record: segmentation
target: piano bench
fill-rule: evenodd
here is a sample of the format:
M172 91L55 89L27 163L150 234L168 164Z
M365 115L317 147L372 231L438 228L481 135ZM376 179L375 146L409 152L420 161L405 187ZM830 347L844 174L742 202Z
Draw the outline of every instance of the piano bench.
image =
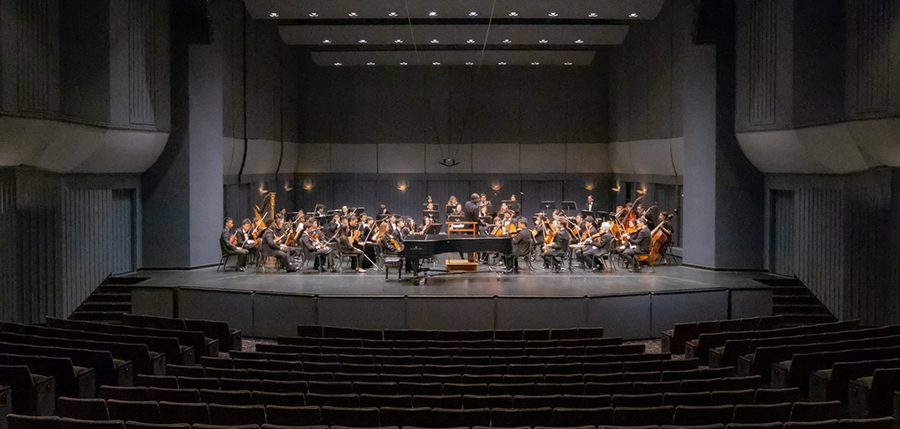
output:
M398 279L402 278L403 263L403 259L397 256L385 256L384 259L385 279L388 280L389 276L390 267L397 268L398 272Z

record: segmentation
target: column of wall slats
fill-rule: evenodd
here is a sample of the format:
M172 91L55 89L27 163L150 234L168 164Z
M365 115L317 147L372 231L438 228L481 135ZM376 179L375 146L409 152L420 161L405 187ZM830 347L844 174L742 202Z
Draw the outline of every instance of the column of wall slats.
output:
M844 246L843 233L842 194L840 190L814 188L802 188L797 191L797 204L799 219L796 226L797 232L797 276L835 315L843 314L843 250Z

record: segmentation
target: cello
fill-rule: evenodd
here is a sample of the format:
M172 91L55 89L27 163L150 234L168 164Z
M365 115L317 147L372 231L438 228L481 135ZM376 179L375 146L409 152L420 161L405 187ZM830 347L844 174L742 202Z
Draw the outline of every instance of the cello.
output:
M661 222L655 227L651 233L651 249L648 260L652 267L654 265L659 256L659 251L668 240L668 235L662 229L662 225L667 221L668 221L676 215L674 213L668 215L663 222Z

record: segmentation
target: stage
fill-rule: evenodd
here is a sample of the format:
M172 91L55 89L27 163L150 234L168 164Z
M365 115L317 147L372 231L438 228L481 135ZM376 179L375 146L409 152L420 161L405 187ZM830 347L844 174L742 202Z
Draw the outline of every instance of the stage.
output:
M345 268L344 273L318 273L310 268L300 273L255 272L251 267L246 272L220 271L212 268L184 271L142 271L128 276L147 278L133 286L133 311L137 313L196 318L223 319L244 330L245 337L270 337L295 334L294 326L299 323L389 329L492 329L550 327L603 326L609 334L633 339L658 337L660 331L680 321L733 318L772 314L772 288L756 280L777 277L761 272L733 272L711 271L680 266L661 266L634 274L621 268L613 273L598 273L575 268L555 274L543 269L537 261L533 273L523 265L519 275L502 274L502 266L479 265L477 273L443 275L435 272L422 285L410 280L410 273L399 280L394 269L386 281L384 272L373 269L361 274ZM442 268L442 259L431 267Z

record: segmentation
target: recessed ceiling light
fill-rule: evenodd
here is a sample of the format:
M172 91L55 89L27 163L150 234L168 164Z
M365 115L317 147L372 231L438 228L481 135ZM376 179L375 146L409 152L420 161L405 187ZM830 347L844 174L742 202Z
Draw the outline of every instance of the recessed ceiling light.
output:
M433 65L441 65L441 63L439 62L433 62Z
M558 13L554 12L549 13L549 16L552 17L557 17L558 15Z
M376 64L373 62L368 62L367 65L369 66L373 66Z
M467 43L471 44L476 42L472 39L468 39L470 40L467 40Z
M464 64L469 65L474 65L474 63L472 62L467 62Z
M565 62L564 65L569 66L570 66L574 63L570 62Z
M430 43L434 44L439 43L439 40L435 39L434 39L430 41L432 42Z
M400 62L400 65L405 66L409 64L406 62Z
M397 44L402 44L403 42L403 40L399 39L398 39L393 42Z
M531 65L538 65L541 63L537 62L531 62Z
M469 13L469 16L474 17L478 16L478 13L474 11L473 11Z
M279 17L278 13L273 12L269 14L270 18L277 18Z
M333 64L336 66L340 66L343 64L339 62L337 62Z
M308 15L311 17L318 17L319 15L317 13L313 12Z
M596 13L590 13L588 16L592 18L594 18L598 17L598 14Z
M433 17L437 16L437 12L432 11L431 13L430 11L428 15L431 17Z
M348 14L350 15L348 16L352 17L356 17L359 15L355 12L352 12Z
M359 40L359 43L362 44L366 44L367 42L367 40L363 39Z
M636 13L632 13L628 16L630 17L633 18L637 18L640 16Z
M579 39L574 42L577 44L582 44L583 42L583 40Z
M388 15L391 17L395 17L399 15L395 12L390 12Z
M543 39L539 41L539 43L544 44L548 43L549 42L545 39Z
M518 16L518 13L516 12L511 12L510 11L509 16L514 17Z
M509 39L505 39L504 38L503 43L507 44L511 43L511 40Z
M329 44L332 42L328 39L325 39L321 42L324 44Z
M498 65L505 65L508 63L504 62L499 62Z

